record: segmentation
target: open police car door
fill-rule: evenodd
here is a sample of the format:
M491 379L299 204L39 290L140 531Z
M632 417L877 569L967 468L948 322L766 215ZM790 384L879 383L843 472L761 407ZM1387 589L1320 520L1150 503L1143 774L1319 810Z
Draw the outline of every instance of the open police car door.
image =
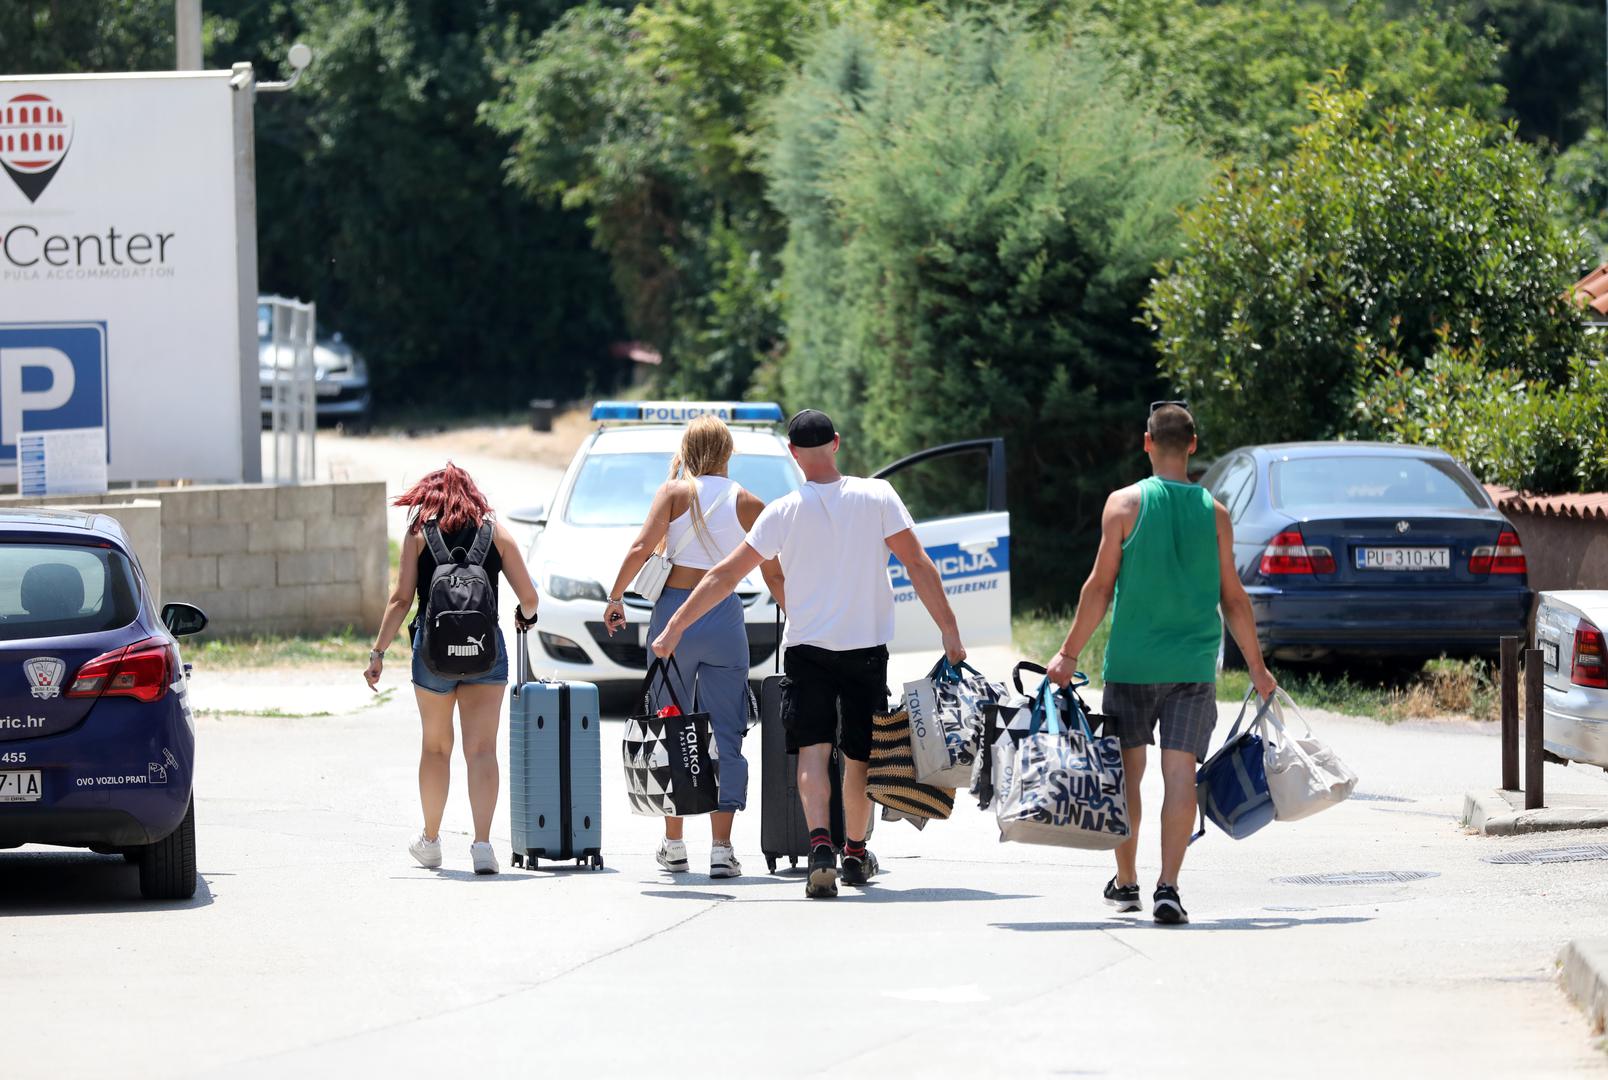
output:
M1003 438L967 440L923 450L887 466L874 475L889 482L901 496L916 523L914 530L939 571L968 649L1011 645L1010 556L1009 514L1006 507L1005 450ZM940 634L918 599L903 566L891 556L889 570L895 592L896 630L890 653L933 652L941 648Z

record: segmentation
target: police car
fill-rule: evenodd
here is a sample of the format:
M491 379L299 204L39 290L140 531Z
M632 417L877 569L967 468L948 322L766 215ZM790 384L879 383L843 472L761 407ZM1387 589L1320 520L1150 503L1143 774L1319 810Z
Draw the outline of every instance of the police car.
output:
M624 597L630 624L611 639L604 626L605 596L663 481L688 421L709 412L730 425L736 447L729 475L766 503L798 489L803 479L778 428L785 416L775 403L598 402L590 414L598 426L573 458L550 504L514 511L510 519L537 529L526 556L543 598L534 667L557 678L617 686L638 684L647 668L650 602L629 593ZM940 571L968 648L1010 644L1009 518L1005 505L1005 459L1002 439L980 439L927 449L878 471L901 493L917 522L916 531ZM757 572L742 582L737 592L744 606L753 679L770 674L777 660L778 609ZM937 652L941 638L920 604L901 565L890 556L889 574L895 590L896 636L891 652Z
M141 892L147 899L188 899L196 891L193 795L194 727L176 638L203 630L207 617L189 604L167 604L158 615L127 536L112 517L61 510L28 509L0 512L0 850L33 843L84 848L122 856L138 865Z

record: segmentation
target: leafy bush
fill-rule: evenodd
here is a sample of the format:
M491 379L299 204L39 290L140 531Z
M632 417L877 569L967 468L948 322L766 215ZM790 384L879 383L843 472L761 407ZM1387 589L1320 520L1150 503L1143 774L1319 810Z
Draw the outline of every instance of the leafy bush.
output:
M1583 324L1564 292L1581 265L1579 243L1556 227L1536 154L1505 129L1464 113L1417 105L1379 109L1361 92L1320 88L1312 93L1316 121L1302 131L1296 152L1281 165L1224 170L1209 198L1185 217L1186 252L1160 276L1145 307L1152 327L1159 333L1163 373L1194 403L1204 436L1219 452L1238 443L1334 437L1352 430L1359 388L1371 374L1371 358L1388 354L1402 371L1417 370L1440 351L1479 352L1535 381L1559 383L1583 345Z
M1582 228L1597 258L1608 258L1608 129L1593 128L1578 142L1559 155L1552 163L1551 184L1558 196L1560 220L1564 228Z
M1389 441L1442 447L1469 466L1482 480L1528 491L1551 492L1608 489L1608 373L1599 365L1578 359L1571 366L1568 380L1560 386L1526 378L1518 369L1488 366L1480 348L1467 351L1448 348L1431 357L1420 371L1392 368L1386 358L1358 401L1359 430Z
M881 463L925 446L970 436L1005 436L1016 540L1013 585L1027 600L1065 601L1085 571L1106 492L1144 473L1140 441L1147 397L1155 387L1153 351L1136 318L1152 266L1176 245L1176 208L1199 194L1208 168L1171 129L1131 101L1098 59L1069 44L1044 44L1020 23L960 18L894 38L857 24L829 31L775 106L771 194L791 225L782 278L789 347L780 372L790 406L822 406L839 419L851 460L861 466Z

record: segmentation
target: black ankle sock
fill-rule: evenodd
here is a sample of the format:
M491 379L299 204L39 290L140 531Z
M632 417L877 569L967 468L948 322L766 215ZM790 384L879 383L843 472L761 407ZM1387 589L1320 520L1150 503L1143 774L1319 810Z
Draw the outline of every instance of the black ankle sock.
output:
M825 829L812 829L810 835L810 845L812 850L823 846L828 848L832 847L832 843L829 830Z
M858 858L863 858L866 853L866 844L865 840L846 840L844 850L846 856Z

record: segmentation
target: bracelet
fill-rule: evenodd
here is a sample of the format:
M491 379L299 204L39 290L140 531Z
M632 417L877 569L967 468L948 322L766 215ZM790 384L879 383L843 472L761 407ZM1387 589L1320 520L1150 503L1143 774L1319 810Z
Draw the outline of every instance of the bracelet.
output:
M386 650L380 649L371 649L370 656L371 662L377 660L381 660L385 657Z
M1063 648L1057 652L1056 656L1064 658L1075 665L1077 661L1078 657L1074 655L1067 654Z
M623 607L623 595L622 597L610 598L606 599L608 604L621 604Z

